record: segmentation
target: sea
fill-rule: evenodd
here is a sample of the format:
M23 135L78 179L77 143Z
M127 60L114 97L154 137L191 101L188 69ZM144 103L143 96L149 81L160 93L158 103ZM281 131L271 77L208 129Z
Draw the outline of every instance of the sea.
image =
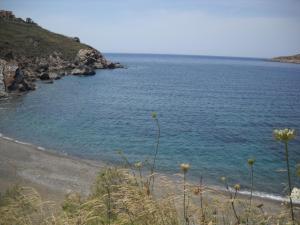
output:
M158 128L156 122L152 117L152 112L156 112L160 130L160 137L156 168L157 172L172 175L180 172L180 163L190 163L190 169L187 176L190 181L197 183L201 176L204 184L222 188L223 184L220 178L225 176L230 186L240 183L242 191L246 193L250 190L250 169L246 160L255 158L254 171L254 194L276 199L287 195L287 179L284 144L273 139L273 130L280 128L294 128L300 135L300 65L274 62L265 59L222 57L146 54L105 54L106 59L126 65L124 69L106 70L97 70L96 76L66 76L52 84L37 82L37 90L24 95L0 101L0 133L18 140L41 146L52 151L88 159L104 161L113 164L122 164L122 158L118 152L122 151L131 163L142 161L151 162L155 151ZM300 163L300 140L299 135L288 143L293 187L300 187L300 177L296 177L296 165Z

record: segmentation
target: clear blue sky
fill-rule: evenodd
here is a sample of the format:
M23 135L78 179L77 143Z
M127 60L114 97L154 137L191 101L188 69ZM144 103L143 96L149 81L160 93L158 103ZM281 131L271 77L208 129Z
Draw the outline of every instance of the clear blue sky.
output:
M0 0L0 8L14 11L17 16L23 18L30 17L46 29L67 35L80 37L81 41L91 45L103 52L138 53L162 53L231 56L260 57L268 57L300 53L300 0L148 0L53 0L49 1L39 0Z

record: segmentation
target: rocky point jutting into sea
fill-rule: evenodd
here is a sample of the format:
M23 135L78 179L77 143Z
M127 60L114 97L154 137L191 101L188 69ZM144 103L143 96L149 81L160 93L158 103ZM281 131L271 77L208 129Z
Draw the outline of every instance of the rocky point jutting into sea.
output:
M272 61L277 62L287 63L291 63L300 64L300 54L296 54L298 55L287 56L283 56L272 58Z
M12 93L19 93L34 90L36 86L34 82L39 79L46 80L50 83L54 80L60 79L63 75L95 75L95 69L108 69L123 68L121 64L108 61L99 51L85 44L81 43L78 37L69 37L54 33L44 29L37 24L30 18L23 19L15 17L13 13L9 11L1 10L0 15L0 97L5 97Z

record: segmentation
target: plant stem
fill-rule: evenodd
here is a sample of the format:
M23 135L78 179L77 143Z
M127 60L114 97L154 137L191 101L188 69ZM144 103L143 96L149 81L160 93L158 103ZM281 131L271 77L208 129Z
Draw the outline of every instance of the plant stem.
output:
M237 194L237 190L236 190L232 199L231 203L234 214L237 220L237 224L240 224L240 219L237 214L234 204L234 200L235 200Z
M154 184L154 175L155 165L158 153L159 146L160 140L160 127L158 119L156 117L155 122L156 120L157 130L158 128L157 133L157 140L156 145L155 152L153 160L153 164L151 168L151 175L149 183L149 187L150 186L151 178L152 180L152 188L151 188L153 192Z
M185 224L187 224L186 208L186 174L185 171L183 175L184 175L183 179L184 177L184 185L183 190L184 188L184 193L182 194L184 194L183 198L184 197L183 203L184 217Z
M202 187L202 183L203 179L201 175L200 180L200 200L201 214L201 219L204 224L205 219L203 207L203 202Z
M251 213L252 204L253 190L253 180L254 174L253 176L254 172L253 165L250 165L250 170L251 170L250 174L251 186L250 194L249 207L249 213ZM247 215L247 225L248 225L249 219L249 215Z
M289 193L290 206L292 221L293 225L295 224L294 219L293 204L291 196L292 191L291 180L290 173L289 156L288 147L288 143L289 142L285 141L285 147L286 163L287 167L288 181L289 187L289 191L288 195Z
M252 165L251 168L251 187L250 202L250 206L251 208L253 193L253 188L254 184L253 186L254 170Z

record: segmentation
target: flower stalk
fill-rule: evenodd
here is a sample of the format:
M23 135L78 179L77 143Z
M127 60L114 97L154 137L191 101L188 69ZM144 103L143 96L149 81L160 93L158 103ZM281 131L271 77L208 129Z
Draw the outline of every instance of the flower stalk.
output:
M289 154L288 147L288 142L293 139L294 139L296 135L294 129L290 129L286 128L285 129L279 130L274 130L274 135L275 139L284 143L285 147L285 155L287 171L288 185L288 193L290 206L290 210L292 222L293 225L295 225L295 221L293 207L293 203L291 195L292 191L291 177L290 172Z
M186 197L187 188L186 187L186 175L190 167L190 166L191 165L187 164L184 163L180 165L180 167L183 173L183 182L184 180L183 189L183 210L185 225L188 225L189 223L188 215L187 214Z

